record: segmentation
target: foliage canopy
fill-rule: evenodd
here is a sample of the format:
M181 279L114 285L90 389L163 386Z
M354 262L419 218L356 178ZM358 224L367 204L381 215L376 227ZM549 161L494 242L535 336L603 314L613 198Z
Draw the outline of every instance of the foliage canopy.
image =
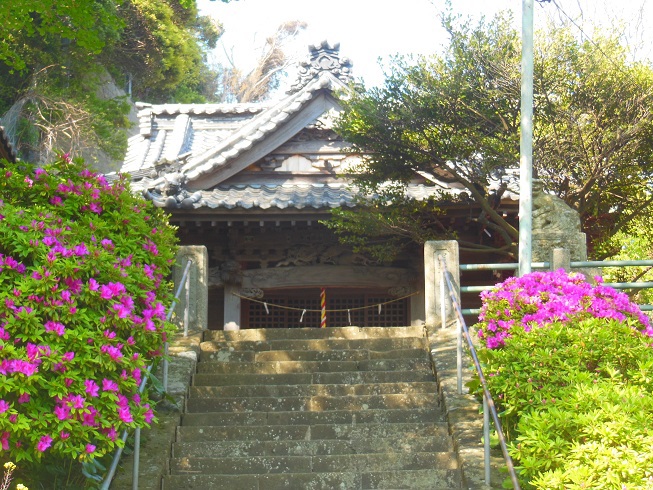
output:
M396 59L383 87L358 91L342 99L344 110L337 130L359 152L368 155L360 170L359 185L378 191L387 181L405 184L420 174L443 186L461 186L482 211L476 221L503 239L499 247L514 255L518 232L496 209L496 205L509 189L516 190L514 177L519 165L520 81L521 42L508 14L502 14L473 26L449 14L442 20L451 38L445 53L440 56ZM568 27L552 27L535 37L539 40L535 54L534 169L546 191L555 193L580 213L583 226L594 246L630 225L634 216L646 210L651 198L649 180L653 167L653 116L650 109L653 98L653 70L647 64L628 61L627 52L616 37L604 32L590 40L579 40ZM335 225L345 234L352 221L340 215ZM443 193L442 207L461 196Z
M127 117L129 106L116 89L106 92L112 81L121 89L129 81L133 97L154 102L190 101L197 102L204 101L203 88L213 76L204 63L204 51L214 45L223 30L208 18L199 16L195 0L84 0L42 1L16 0L0 3L0 14L5 21L0 37L0 112L3 116L0 122L18 143L17 148L25 160L51 161L56 150L75 150L77 154L98 148L114 159L121 158L126 148L126 133L120 130L130 126Z

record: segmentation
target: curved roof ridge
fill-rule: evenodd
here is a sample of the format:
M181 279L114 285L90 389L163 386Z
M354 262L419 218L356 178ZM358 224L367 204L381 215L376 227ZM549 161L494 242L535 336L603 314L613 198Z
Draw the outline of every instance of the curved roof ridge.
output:
M194 158L181 169L189 179L197 178L212 171L218 164L222 165L251 147L255 142L259 141L279 127L282 123L301 110L305 103L313 98L316 92L326 88L331 90L345 88L345 84L328 72L321 72L314 80L297 92L292 94L266 109L238 129L228 137L221 141L217 146Z

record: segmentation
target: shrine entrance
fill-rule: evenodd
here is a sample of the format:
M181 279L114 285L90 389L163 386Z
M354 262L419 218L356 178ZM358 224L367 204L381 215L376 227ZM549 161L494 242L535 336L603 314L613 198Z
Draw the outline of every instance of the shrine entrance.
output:
M329 288L325 290L326 326L331 327L351 326L372 327L410 326L409 314L410 310L410 297L397 298L388 294L387 290L378 290L347 288ZM262 299L243 299L241 313L241 328L303 328L320 327L322 310L321 305L321 288L314 287L267 290Z

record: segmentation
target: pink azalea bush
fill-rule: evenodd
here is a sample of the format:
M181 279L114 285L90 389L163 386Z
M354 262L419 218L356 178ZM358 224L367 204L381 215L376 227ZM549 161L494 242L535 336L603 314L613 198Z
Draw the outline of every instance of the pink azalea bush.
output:
M484 302L478 327L482 346L477 350L487 385L502 420L502 426L522 487L543 490L574 488L652 488L653 476L653 371L652 329L649 320L627 296L598 282L595 286L587 283L581 274L568 274L560 270L553 272L537 272L505 281L483 295ZM468 383L470 391L480 397L483 393L477 376Z
M564 322L571 319L594 318L614 319L621 321L631 320L639 331L653 338L653 328L647 316L642 313L638 306L630 301L627 295L602 284L599 277L595 286L585 281L585 277L579 273L568 273L562 269L552 272L535 272L519 277L511 277L491 290L482 292L481 297L483 302L479 316L478 335L488 349L502 348L516 326L521 327L527 332L536 327L541 327L557 321Z
M174 259L176 239L165 215L131 193L124 178L111 183L101 175L93 173L80 162L73 162L65 157L45 168L0 162L0 446L5 460L39 462L45 455L88 461L112 451L120 444L118 436L122 429L148 425L155 418L146 392L140 396L138 389L148 366L162 351L162 345L172 326L165 321L166 307L171 298L171 285L165 281Z

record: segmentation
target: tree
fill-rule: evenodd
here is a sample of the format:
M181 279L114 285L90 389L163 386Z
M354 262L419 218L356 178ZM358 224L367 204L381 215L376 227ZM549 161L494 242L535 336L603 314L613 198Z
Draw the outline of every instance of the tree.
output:
M472 27L449 14L442 21L452 39L444 55L413 60L397 59L383 88L360 91L342 100L345 108L337 129L352 146L354 151L367 154L357 181L368 189L378 189L387 181L406 183L418 173L437 181L463 186L473 201L482 211L476 222L503 238L498 250L514 255L518 234L513 224L496 211L495 205L512 185L511 178L518 166L518 138L520 95L520 41L509 16L503 14ZM596 35L594 40L579 41L568 27L552 27L535 37L539 40L535 63L534 170L542 180L545 190L557 194L580 213L584 229L595 246L629 224L637 214L644 212L651 198L649 182L653 164L652 114L650 110L653 84L653 72L649 65L627 61L625 50L616 37ZM349 233L348 219L336 224L342 233ZM442 199L454 199L444 193Z
M537 172L545 187L560 196L580 213L584 229L598 255L611 254L606 245L616 232L629 230L635 218L646 212L653 199L650 185L653 170L653 69L648 64L627 62L628 52L615 38L595 33L593 41L587 40L580 42L573 37L569 29L557 29L554 36L550 36L539 46L537 59L536 92L535 156Z
M58 149L78 155L91 151L97 155L98 149L116 160L122 159L126 147L129 105L119 88L130 76L136 97L157 102L197 102L205 100L202 94L203 86L212 75L205 66L204 51L214 46L221 33L219 26L198 14L195 0L86 0L40 1L17 0L0 3L0 13L6 21L0 37L0 123L6 127L22 157L32 161L50 161Z
M244 73L236 65L232 58L229 66L224 66L219 69L219 78L217 91L222 102L258 102L265 99L279 86L280 78L290 61L284 51L285 44L297 36L301 30L305 29L307 24L299 21L289 21L280 25L272 36L267 38L260 57L255 68L248 73Z
M494 186L518 160L519 93L519 41L507 17L498 17L488 24L482 23L474 31L465 24L456 29L450 18L444 23L451 36L451 44L443 57L419 58L415 64L409 59L396 59L383 87L354 93L342 99L344 110L336 129L352 146L353 151L366 155L363 165L355 171L357 184L368 194L375 193L399 206L414 206L410 199L395 192L390 197L383 192L388 181L404 186L419 174L444 184L459 183L467 190L467 196L450 195L441 187L441 207L470 198L483 210L475 219L478 224L499 234L503 243L498 247L506 253L513 253L519 231L496 210L494 204L506 190L506 185ZM439 236L452 237L453 231L440 222ZM343 219L338 226L343 233L348 233L347 219Z

